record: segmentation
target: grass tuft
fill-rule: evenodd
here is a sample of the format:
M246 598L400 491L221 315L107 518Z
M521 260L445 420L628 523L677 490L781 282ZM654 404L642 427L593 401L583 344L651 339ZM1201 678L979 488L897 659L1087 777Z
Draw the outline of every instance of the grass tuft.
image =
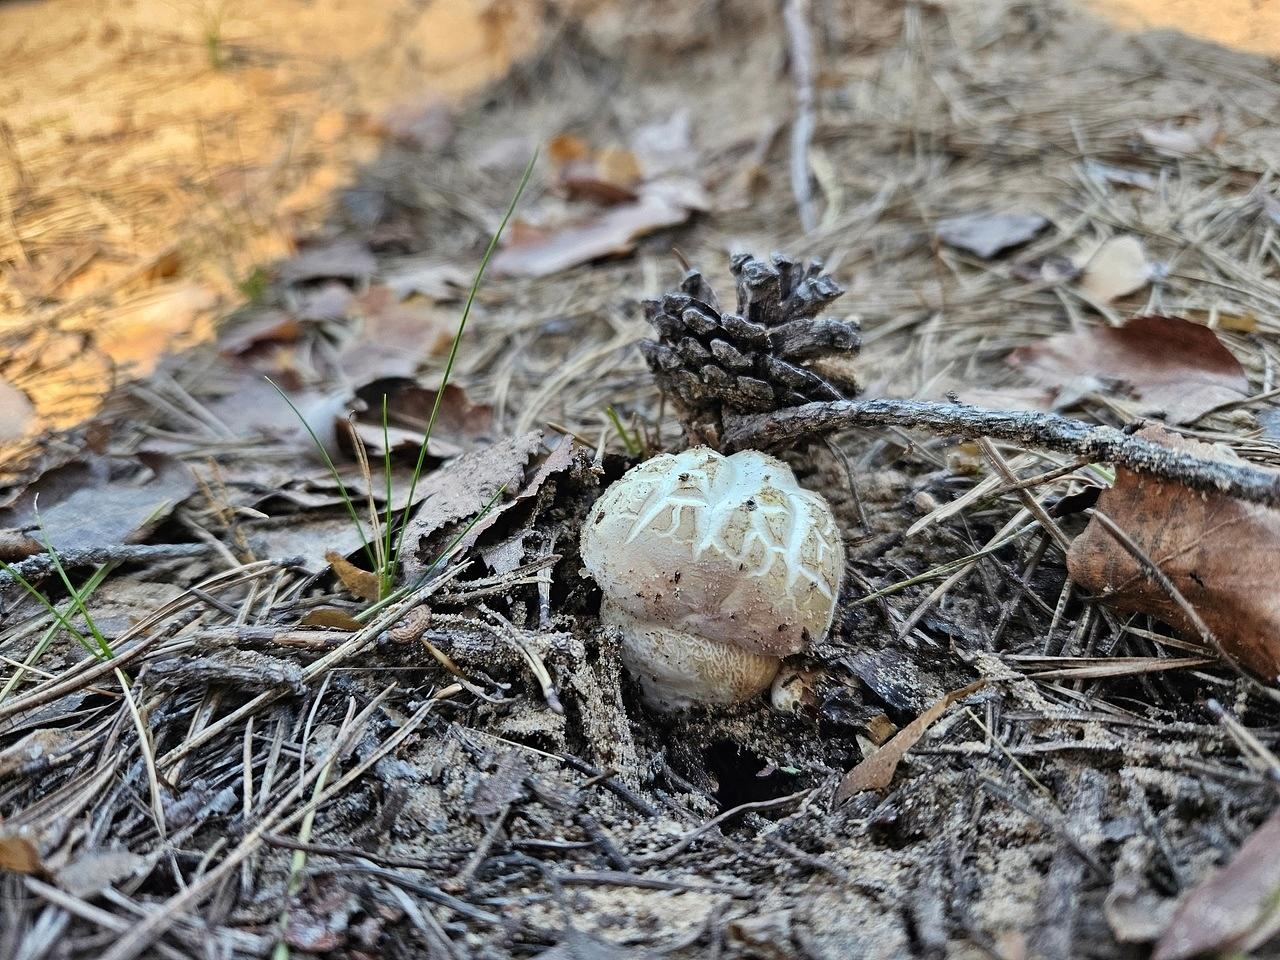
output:
M643 447L638 437L633 436L623 423L621 418L614 406L611 404L606 407L606 413L630 456L637 457L643 453Z
M510 221L532 175L538 156L536 149L524 170L518 186L497 229L490 239L469 291L450 349L428 421L421 439L405 505L397 521L392 501L392 460L389 436L388 397L382 396L381 418L383 438L383 461L385 516L379 517L371 503L372 538L367 536L357 508L332 459L312 427L288 396L273 380L267 379L301 422L319 451L337 485L348 513L357 530L371 570L378 578L379 607L395 596L394 583L417 487L424 469L430 439L438 419L444 397L458 354L461 341L482 280L499 241ZM353 433L361 465L372 501L372 485L367 456L362 441ZM496 501L496 497L479 516L485 516Z

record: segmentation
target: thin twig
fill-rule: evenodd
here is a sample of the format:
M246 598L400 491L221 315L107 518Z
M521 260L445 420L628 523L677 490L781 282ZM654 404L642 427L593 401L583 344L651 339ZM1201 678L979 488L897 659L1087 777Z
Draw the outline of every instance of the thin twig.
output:
M811 191L809 152L815 126L815 107L813 57L813 44L809 22L810 0L787 0L783 13L788 42L788 52L795 93L795 113L791 126L790 153L791 183L802 228L806 234L813 230L817 223Z
M211 547L202 543L181 543L177 544L121 544L82 550L59 551L58 559L65 569L81 568L110 562L143 563L199 557L208 553ZM56 566L50 554L42 551L11 565L14 571L33 584L56 574ZM0 574L0 593L17 582L8 572Z
M676 842L661 850L636 858L635 863L643 865L654 865L664 863L685 849L697 838L714 829L727 820L747 811L770 810L799 801L813 791L806 789L798 792L769 800L746 802L723 812L687 833Z
M879 427L920 428L938 435L956 435L971 439L985 437L1115 463L1135 471L1174 481L1196 490L1223 493L1245 501L1280 508L1280 473L1244 464L1202 458L1170 448L1111 427L1094 425L1056 414L1033 411L998 411L958 403L881 398L810 403L769 413L727 419L723 445L729 449L781 447L803 438L854 428Z
M306 781L300 781L251 829L220 863L203 874L200 879L173 896L158 909L133 927L104 954L101 960L130 960L146 949L189 910L213 893L220 883L260 846L264 833L284 831L300 822L306 814L340 793L384 756L396 748L424 721L434 702L428 701L406 720L404 724L343 777L305 804L289 811L331 757L344 756L355 744L342 730L325 757L312 767ZM392 688L388 688L370 703L352 725L355 732L361 730L369 715Z

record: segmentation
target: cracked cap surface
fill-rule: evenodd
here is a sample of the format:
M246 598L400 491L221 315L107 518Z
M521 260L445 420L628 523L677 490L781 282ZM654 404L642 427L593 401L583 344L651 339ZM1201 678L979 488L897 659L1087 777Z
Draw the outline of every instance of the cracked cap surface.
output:
M696 447L676 455L662 454L631 469L602 495L587 518L582 537L582 560L611 603L644 622L734 645L754 653L780 657L796 653L825 636L832 621L844 565L844 549L832 511L822 496L799 487L789 466L759 451L745 451L726 457L707 447Z

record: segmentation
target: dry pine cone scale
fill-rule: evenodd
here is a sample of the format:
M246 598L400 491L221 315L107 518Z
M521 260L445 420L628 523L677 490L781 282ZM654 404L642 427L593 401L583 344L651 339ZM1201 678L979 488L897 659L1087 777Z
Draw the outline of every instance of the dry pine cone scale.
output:
M645 302L645 315L659 339L640 341L641 349L661 389L678 402L688 431L697 438L714 442L723 414L765 412L812 401L843 399L857 390L847 362L860 348L859 326L855 321L817 315L844 292L816 259L803 264L776 253L768 262L744 254L733 257L730 267L736 281L737 311L723 313L714 292L698 270L687 271L679 290Z

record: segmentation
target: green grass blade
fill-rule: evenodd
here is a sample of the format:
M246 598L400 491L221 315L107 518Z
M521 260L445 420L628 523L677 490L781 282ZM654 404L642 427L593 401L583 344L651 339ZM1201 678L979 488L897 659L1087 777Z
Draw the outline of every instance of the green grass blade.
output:
M8 678L0 692L0 705L8 698L21 682L26 673L37 663L47 650L58 630L63 628L59 617L53 622L32 648L12 676ZM115 564L108 563L98 567L85 584L81 587L79 592L82 598L87 600L104 580ZM97 655L82 636L80 642L90 654ZM10 567L7 572L13 573Z
M385 485L385 505L383 567L379 571L379 600L390 592L395 570L395 557L392 552L394 511L392 497L392 460L389 434L388 396L384 393L382 397L382 426L384 451L383 462Z
M620 415L612 405L608 405L606 409L607 414L630 456L639 456L643 451L638 438L633 438L622 422Z
M0 569L12 577L28 594L45 608L60 626L76 639L85 650L96 658L102 659L102 655L95 645L86 638L48 598L26 579L20 572L4 561L0 561ZM111 654L108 648L107 660ZM73 597L77 596L73 590Z
M473 528L491 512L506 490L504 483L495 493L476 516L465 526L442 552L426 568L423 573L414 583L403 586L375 604L355 615L354 619L363 622L371 618L378 612L419 587L450 555Z
M102 659L111 659L114 655L107 641L89 612L78 590L73 584L48 536L42 523L37 516L37 521L43 544L65 588L71 597L73 605L84 619L99 650Z
M496 231L491 238L472 283L446 362L443 375L423 437L412 477L408 498L400 519L400 527L393 558L398 558L403 547L403 542L416 488L425 462L429 441L440 411L444 394L458 353L460 343L475 299L487 267L501 237L509 223L530 179L538 157L539 151L535 150L524 171L516 191Z
M373 551L351 497L336 467L323 444L307 420L288 396L270 377L265 377L267 381L277 392L299 420L311 438L315 446L320 453L338 487L344 503L361 540L362 546L372 569L377 567Z

